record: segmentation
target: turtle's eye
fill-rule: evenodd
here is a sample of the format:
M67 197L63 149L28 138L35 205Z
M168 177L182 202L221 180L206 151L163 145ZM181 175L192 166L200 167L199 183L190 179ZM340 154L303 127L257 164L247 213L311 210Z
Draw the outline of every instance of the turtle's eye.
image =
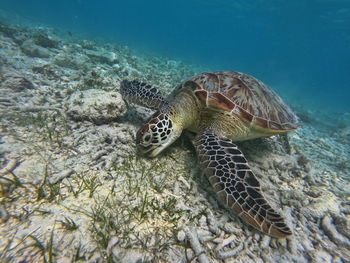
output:
M152 135L149 133L145 133L143 136L143 141L146 143L150 143L151 139L152 139Z

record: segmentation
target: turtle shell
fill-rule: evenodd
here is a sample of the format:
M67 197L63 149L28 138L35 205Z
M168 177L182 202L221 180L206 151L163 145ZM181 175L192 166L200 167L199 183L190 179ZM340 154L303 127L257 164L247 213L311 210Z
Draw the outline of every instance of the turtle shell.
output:
M222 72L203 73L195 76L184 83L183 87L190 87L198 99L208 107L214 109L229 112L237 116L242 120L248 123L253 127L277 131L286 131L296 129L299 125L299 119L277 94L260 81L249 75L240 72L220 71Z

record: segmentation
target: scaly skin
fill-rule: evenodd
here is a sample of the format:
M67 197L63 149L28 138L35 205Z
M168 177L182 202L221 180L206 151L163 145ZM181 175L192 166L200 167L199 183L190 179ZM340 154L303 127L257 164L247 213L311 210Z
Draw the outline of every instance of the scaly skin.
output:
M260 184L248 165L247 161L237 146L228 139L218 137L211 129L206 129L203 133L196 137L194 143L198 156L199 161L207 176L209 181L217 193L219 200L235 214L239 216L244 222L265 233L274 237L285 237L293 234L280 215L274 211L263 196L261 192Z
M166 101L158 89L147 84L138 81L134 81L122 80L120 91L124 99L125 99L129 102L134 103L153 109L158 109L167 102Z

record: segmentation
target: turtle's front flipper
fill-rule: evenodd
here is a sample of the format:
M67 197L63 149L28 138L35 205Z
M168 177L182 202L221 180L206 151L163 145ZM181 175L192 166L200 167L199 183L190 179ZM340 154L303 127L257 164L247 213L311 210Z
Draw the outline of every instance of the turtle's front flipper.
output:
M265 233L274 237L285 237L292 234L290 229L285 223L283 218L271 208L261 193L260 184L249 167L247 162L241 151L228 139L218 137L212 130L205 130L201 135L197 136L194 142L200 162L204 169L212 186L213 186L220 200L236 214L246 223Z
M151 85L134 80L135 81L122 80L120 91L124 99L125 99L129 102L138 104L139 105L153 109L159 109L163 104L167 103L159 90Z

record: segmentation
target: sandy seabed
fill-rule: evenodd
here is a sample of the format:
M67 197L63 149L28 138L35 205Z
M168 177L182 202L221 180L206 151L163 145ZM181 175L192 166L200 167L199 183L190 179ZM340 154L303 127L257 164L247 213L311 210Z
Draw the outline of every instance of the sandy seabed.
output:
M287 239L276 239L263 234L246 225L219 204L207 180L198 168L195 153L187 137L183 136L157 159L146 159L137 155L135 148L135 132L152 112L139 106L127 107L119 92L122 79L137 79L157 86L167 95L176 84L201 71L200 69L169 58L137 55L127 47L114 44L103 44L45 27L30 27L18 26L1 21L0 26L0 250L0 262L222 262L350 262L350 174L349 155L350 143L349 112L330 116L326 114L305 109L299 105L291 105L303 122L301 128L285 137L274 137L238 143L261 183L265 196L277 211L284 215L294 235Z

